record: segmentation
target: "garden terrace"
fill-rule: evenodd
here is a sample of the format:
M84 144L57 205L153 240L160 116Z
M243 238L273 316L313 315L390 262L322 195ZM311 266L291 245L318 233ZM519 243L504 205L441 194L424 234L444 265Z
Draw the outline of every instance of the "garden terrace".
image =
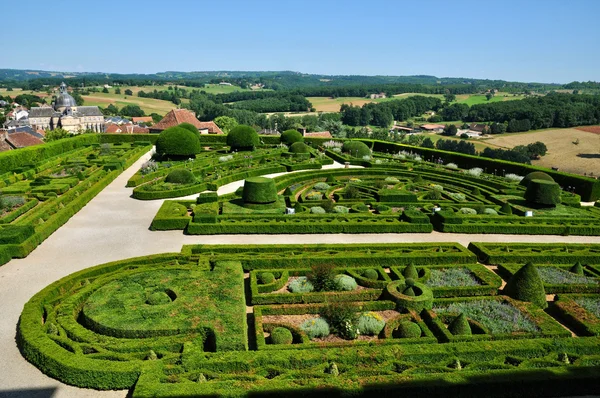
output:
M491 391L538 396L553 394L587 394L597 391L600 368L598 293L561 293L547 311L532 303L508 297L499 289L521 263L519 244L508 244L507 265L494 274L492 266L475 263L475 255L456 243L435 244L361 245L185 245L180 253L161 254L108 263L71 274L41 290L25 306L18 327L17 341L23 355L47 374L69 384L100 389L133 388L133 397L201 395L242 396L257 394L305 394L316 388L347 394L412 393L426 387L433 395L489 395ZM598 266L582 267L588 278L599 274ZM573 264L583 245L569 245Z
M62 154L43 158L43 154L38 153L41 157L38 162L21 166L17 171L0 182L0 264L4 264L12 258L26 257L30 252L62 225L122 172L124 168L128 167L151 148L147 144L101 144L93 142L84 136L70 139L73 149ZM63 149L68 144L62 144Z

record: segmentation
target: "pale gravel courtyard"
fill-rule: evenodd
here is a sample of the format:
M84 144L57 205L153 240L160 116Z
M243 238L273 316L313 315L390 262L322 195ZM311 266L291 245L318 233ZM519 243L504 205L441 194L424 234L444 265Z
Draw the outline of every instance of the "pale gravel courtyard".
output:
M81 389L65 385L46 376L23 359L15 343L16 326L24 304L36 293L51 283L76 271L95 265L127 258L165 252L179 252L184 244L246 244L372 243L443 242L458 242L465 246L472 241L507 242L541 242L600 243L600 237L555 236L477 235L439 233L423 234L400 234L252 235L188 236L179 231L152 232L147 229L163 201L141 201L130 198L132 188L125 188L126 182L149 157L148 153L123 173L86 206L31 253L27 258L14 260L0 267L0 393L0 397L126 397L127 391L100 391ZM238 181L219 188L219 194L235 191L244 182ZM342 167L339 163L325 168Z

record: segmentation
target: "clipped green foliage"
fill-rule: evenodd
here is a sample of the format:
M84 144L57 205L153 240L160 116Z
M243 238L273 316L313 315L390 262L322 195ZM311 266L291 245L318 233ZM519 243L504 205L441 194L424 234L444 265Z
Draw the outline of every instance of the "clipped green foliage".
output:
M171 299L170 298L165 292L161 291L159 292L155 292L150 295L147 300L146 303L150 305L159 305L171 303Z
M502 206L500 211L505 215L512 215L512 208L509 203L505 202L504 202Z
M147 360L158 360L158 357L156 353L152 350L150 350L150 351L146 357Z
M286 196L292 196L293 194L292 189L291 191L290 187L286 187L286 189L284 191L283 195Z
M195 134L200 140L200 133L197 127L190 123L185 122L180 124L177 127L183 128Z
M385 322L383 318L378 314L374 312L368 312L361 314L357 322L357 326L360 334L363 335L373 335L377 336L382 331L385 326Z
M304 212L304 207L300 204L302 203L296 202L293 207L295 211L295 213L300 213Z
M329 325L325 319L321 318L313 318L305 320L300 326L300 329L311 339L329 336L330 330Z
M326 369L326 373L330 374L333 376L339 376L339 371L337 366L334 362L330 362L332 363L329 363Z
M519 185L526 187L527 187L532 180L542 180L552 182L554 182L554 180L551 176L546 173L540 171L536 171L528 174L519 182Z
M524 197L528 202L539 205L546 206L554 206L557 204L561 203L561 190L559 185L555 182L538 179L534 179L529 182Z
M336 290L343 291L351 291L356 290L358 286L356 280L352 277L348 275L346 275L340 274L342 275L337 275L334 277L334 281L336 289Z
M393 336L397 338L416 338L420 337L422 332L420 326L413 322L408 321L404 321L399 323L398 327L393 331Z
M579 262L577 262L570 268L570 272L574 273L578 275L584 275L584 272L582 264Z
M289 152L297 154L306 154L310 153L310 147L304 143L302 142L294 142L289 148Z
M195 182L195 178L193 174L190 170L179 168L181 169L175 169L169 173L165 179L165 181L169 183L182 184L190 184Z
M371 152L370 148L364 143L360 141L345 141L342 147L342 152L347 153L353 157L362 159L365 156L370 156Z
M58 335L59 333L59 331L57 327L54 323L50 322L48 322L46 331L47 331L48 334L53 335Z
M288 290L293 293L306 293L314 291L315 289L312 283L305 277L299 277L292 280L288 285Z
M310 208L310 213L313 214L326 214L327 212L323 207L319 206L314 206Z
M293 340L293 336L290 330L286 328L282 327L275 327L271 332L271 344L286 345L292 344Z
M275 277L273 273L271 272L262 272L260 273L259 273L257 278L259 283L262 284L269 284L274 282L275 281Z
M301 142L305 141L301 133L294 129L290 129L283 132L280 137L281 141L281 143L283 143L289 146L297 142Z
M260 144L260 139L256 131L251 126L243 125L238 125L230 130L227 136L227 143L231 148L233 150L252 150Z
M417 269L414 264L409 264L408 266L404 268L403 272L403 276L407 279L418 279L419 277Z
M331 175L329 175L326 180L326 183L335 183L336 181L335 177Z
M277 200L277 191L274 180L266 177L252 177L245 180L242 198L246 203L263 204L272 203Z
M478 187L474 187L471 192L472 194L476 196L480 196L481 194L481 193Z
M458 316L449 324L448 329L452 335L472 335L472 332L467 317L462 313Z
M363 277L364 277L367 279L374 280L378 280L379 278L379 274L376 269L368 268L370 269L366 269L363 273Z
M176 126L163 130L160 134L156 142L156 150L157 154L169 157L192 157L201 152L201 147L199 138L192 132L186 129Z
M407 286L402 292L402 294L407 295L405 296L415 297L416 295L415 291L413 287L414 286Z
M345 206L339 205L333 207L333 213L344 214L350 213L349 212L349 208Z
M529 262L517 271L507 283L504 289L504 293L509 296L522 301L531 302L542 308L547 308L546 296L542 280L536 267L530 262Z

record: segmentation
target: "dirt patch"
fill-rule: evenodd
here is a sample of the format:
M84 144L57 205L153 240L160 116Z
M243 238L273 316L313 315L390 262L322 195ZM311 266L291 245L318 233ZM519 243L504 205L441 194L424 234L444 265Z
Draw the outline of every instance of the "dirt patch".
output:
M600 126L584 126L582 127L577 127L576 130L585 131L583 132L588 132L596 134L600 134Z

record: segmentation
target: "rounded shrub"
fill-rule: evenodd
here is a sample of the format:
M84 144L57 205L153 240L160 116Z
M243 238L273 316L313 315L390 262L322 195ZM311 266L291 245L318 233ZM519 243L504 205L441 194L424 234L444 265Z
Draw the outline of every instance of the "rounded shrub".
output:
M147 300L146 303L150 305L156 305L167 304L172 302L171 298L168 296L166 292L155 292L150 295Z
M294 279L290 282L288 286L288 290L293 293L306 293L314 291L314 287L312 283L305 277L299 277Z
M365 156L370 156L371 152L370 148L364 143L360 141L345 141L342 147L342 152L347 153L353 157L360 158L362 159Z
M259 273L257 278L259 283L264 285L265 284L269 284L274 282L275 281L275 277L273 273L271 272L263 272Z
M550 181L538 179L534 179L529 182L524 197L528 202L539 205L546 206L554 206L557 204L561 203L561 191L560 187L557 183Z
M192 172L186 169L175 169L169 173L165 179L165 182L179 184L190 184L195 182L195 178Z
M200 138L200 133L197 127L190 123L185 122L180 124L177 127L183 128L189 131L190 131Z
M519 300L533 303L542 308L546 308L547 306L545 290L542 280L536 267L530 262L517 271L507 283L504 289L504 294Z
M319 182L314 185L314 189L320 191L327 191L330 187L330 185L324 182Z
M261 204L274 203L277 199L277 191L274 180L266 177L251 177L245 180L242 196L243 201L247 203Z
M300 329L311 339L328 336L330 333L330 329L329 325L325 319L321 318L312 318L305 321L300 325Z
M459 214L472 215L476 215L477 213L478 212L474 209L470 208L460 208L458 211Z
M393 337L400 338L417 338L421 336L421 329L419 325L413 322L408 321L404 321L399 323L398 327L392 333Z
M489 215L498 215L498 212L494 209L489 208L485 208L484 213L484 214Z
M389 206L385 205L379 205L376 207L376 211L379 213L387 212L391 210L391 208Z
M163 130L160 134L156 142L156 154L163 155L169 157L191 157L201 152L201 148L200 141L197 135L187 129L176 126Z
M543 180L547 181L554 182L554 180L551 176L546 173L540 171L536 171L528 174L519 182L519 185L527 187L532 180Z
M382 317L378 314L374 312L366 312L361 314L357 322L357 327L361 335L378 335L382 331L385 326L385 322Z
M310 153L310 147L304 143L302 142L294 142L289 148L289 152L297 154L306 154Z
M366 269L363 273L363 277L370 280L378 280L379 278L379 274L376 269L368 268L370 269Z
M335 213L344 214L349 213L349 208L344 206L338 205L333 207L333 212Z
M301 142L305 141L301 133L294 129L290 129L283 132L280 137L281 143L283 143L289 146L297 142Z
M348 275L340 274L341 275L337 275L334 277L334 281L336 288L336 290L343 291L351 291L356 290L358 285L357 284L356 280L352 277Z
M292 344L293 340L293 336L290 330L286 328L282 327L275 327L271 332L271 336L270 336L272 344L278 344L287 345Z
M253 150L256 146L260 144L260 139L256 131L251 126L243 125L238 125L231 129L227 136L227 143L231 148L233 150Z
M448 329L452 335L472 335L472 332L467 317L462 313L458 316L449 324Z
M326 210L322 207L318 206L315 206L310 208L310 213L313 214L326 214Z
M388 183L398 183L399 181L399 179L395 177L386 177L384 181Z

